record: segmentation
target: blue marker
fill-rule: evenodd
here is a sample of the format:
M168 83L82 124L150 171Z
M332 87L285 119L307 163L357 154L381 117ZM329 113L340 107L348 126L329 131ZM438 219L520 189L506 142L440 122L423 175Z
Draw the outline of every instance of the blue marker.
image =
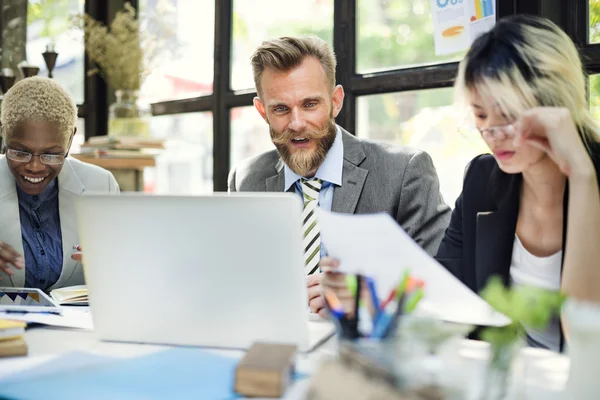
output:
M372 304L375 309L376 313L376 317L381 311L384 311L380 309L379 301L376 290L374 280L371 278L367 278L367 282L369 290L371 296Z

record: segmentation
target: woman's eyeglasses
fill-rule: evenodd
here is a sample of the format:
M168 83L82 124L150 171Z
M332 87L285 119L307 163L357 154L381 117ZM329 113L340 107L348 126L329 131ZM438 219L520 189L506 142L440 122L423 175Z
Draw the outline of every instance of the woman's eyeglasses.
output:
M41 163L47 165L59 165L64 163L66 155L60 154L34 154L27 152L6 148L6 157L11 160L16 162L27 163L31 161L34 156L39 157Z
M489 128L480 129L473 125L464 124L458 128L459 133L468 139L472 139L480 137L497 140L502 140L514 137L514 128L512 123L510 124L502 125L487 127Z

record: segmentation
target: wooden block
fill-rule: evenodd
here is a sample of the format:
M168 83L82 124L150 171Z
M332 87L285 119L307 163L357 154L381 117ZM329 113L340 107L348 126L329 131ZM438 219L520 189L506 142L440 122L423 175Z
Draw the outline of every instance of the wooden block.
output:
M284 393L291 380L292 375L294 372L294 362L297 349L295 345L274 344L264 343L254 343L240 361L236 368L234 389L236 393L249 397L281 397Z
M0 357L7 357L22 356L27 355L27 350L28 350L26 342L21 338L16 338L18 339L6 340L0 341Z

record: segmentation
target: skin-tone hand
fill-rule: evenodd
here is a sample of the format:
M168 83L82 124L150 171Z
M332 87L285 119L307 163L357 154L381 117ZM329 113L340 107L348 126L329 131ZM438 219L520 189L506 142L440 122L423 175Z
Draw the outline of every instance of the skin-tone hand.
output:
M323 274L318 273L316 274L309 275L306 279L308 294L309 306L311 311L316 314L323 318L327 318L327 311L322 291L322 286L321 282L323 277Z
M528 110L514 125L515 133L514 145L528 144L537 147L546 153L569 179L569 197L567 234L561 286L561 291L568 296L584 301L600 304L600 293L597 288L600 283L600 270L596 268L600 253L597 239L600 235L600 197L596 171L589 155L579 134L569 111L563 108L536 108ZM564 327L568 327L568 322L563 320Z
M345 312L350 318L354 318L354 314L355 300L346 283L345 274L338 272L339 264L339 260L328 257L321 258L321 260L319 265L323 276L321 284L325 288L332 290L337 296L342 304Z
M76 246L76 250L78 251L74 251L71 256L72 259L79 262L82 262L82 257L81 246Z
M533 146L545 152L557 165L566 176L590 175L594 170L593 165L582 141L568 109L555 107L538 107L526 111L513 125L515 132L514 144L516 147L526 144Z
M22 256L13 248L9 245L3 242L0 242L0 270L8 275L14 275L14 268L19 269L24 268L24 260Z

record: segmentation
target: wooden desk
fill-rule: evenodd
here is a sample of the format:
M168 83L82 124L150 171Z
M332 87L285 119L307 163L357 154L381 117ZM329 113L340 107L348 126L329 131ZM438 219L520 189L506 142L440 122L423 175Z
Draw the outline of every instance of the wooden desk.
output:
M120 187L121 191L144 191L144 168L149 167L153 167L157 164L154 157L133 158L109 157L101 157L78 154L72 154L73 157L81 161L101 167L110 171L115 177Z
M45 363L74 351L80 351L117 358L127 359L146 355L171 348L167 346L144 344L135 344L99 341L91 331L45 327L36 327L26 330L25 339L29 347L29 355L25 357L5 358L0 358L0 387L3 379L15 373L35 368ZM311 374L324 358L333 356L335 349L335 339L331 339L316 350L308 354L298 353L296 368L300 373ZM295 382L287 391L282 399L289 400L304 400L309 382L308 378ZM219 354L237 358L243 356L244 352L236 350L209 350Z
M27 329L25 339L29 347L29 356L23 357L0 359L0 382L12 374L38 367L44 363L74 351L82 351L102 355L121 358L131 358L153 353L170 347L145 344L134 344L99 341L92 331L42 327ZM522 366L516 378L520 381L517 397L535 400L562 400L561 393L567 379L570 362L566 356L539 349L527 348L522 351ZM489 347L486 343L464 340L460 348L461 366L458 370L474 387L467 400L472 400L483 381L484 361L488 355ZM296 369L302 373L313 374L324 361L335 355L338 340L334 337L309 354L298 353ZM296 382L290 387L282 399L295 400L305 399L310 380L305 379ZM218 354L241 358L244 352L233 350L213 350Z

